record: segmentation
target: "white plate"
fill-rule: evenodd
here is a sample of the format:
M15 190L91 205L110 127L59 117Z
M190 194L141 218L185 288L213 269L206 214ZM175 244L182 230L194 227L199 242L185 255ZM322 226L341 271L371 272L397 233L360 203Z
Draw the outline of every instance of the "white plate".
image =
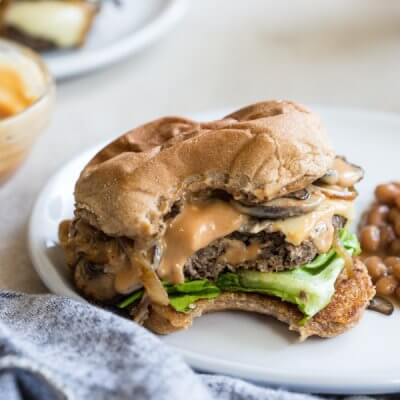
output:
M266 384L302 391L344 394L400 392L400 363L399 352L400 313L397 309L392 316L388 317L369 311L355 328L339 337L327 340L312 338L303 343L298 343L296 335L288 331L285 325L266 317L238 312L227 312L204 316L196 320L191 329L161 338L167 343L177 349L193 367L201 370L237 376ZM360 195L358 203L359 210L363 209L370 201L373 188L378 182L400 178L398 153L400 148L400 115L350 110L314 107L322 116L329 130L337 152L346 155L350 160L365 167L367 178L359 185ZM32 260L37 271L48 288L56 293L82 300L71 284L64 262L62 253L57 245L57 225L61 219L73 216L73 186L81 169L97 149L92 149L79 156L64 166L48 183L41 193L33 209L29 230L29 243ZM200 119L213 119L225 114L225 112L202 114Z
M70 77L103 67L118 61L127 56L136 52L160 38L182 17L186 8L186 0L122 0L119 8L111 1L105 1L100 13L96 18L93 27L83 48L74 50L48 52L43 55L53 75L58 79Z

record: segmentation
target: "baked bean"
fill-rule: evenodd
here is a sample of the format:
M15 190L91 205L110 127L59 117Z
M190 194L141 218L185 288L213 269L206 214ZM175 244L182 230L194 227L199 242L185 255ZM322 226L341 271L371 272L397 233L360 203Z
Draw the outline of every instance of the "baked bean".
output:
M385 265L389 267L390 265L390 267L399 262L400 262L400 257L392 256L387 256L389 257L385 257L383 261L384 261Z
M398 220L400 219L400 212L397 208L393 207L391 207L387 215L387 219L390 223L394 223Z
M385 205L379 204L381 205L376 205L372 207L368 214L367 219L367 224L372 225L380 226L385 224L390 208L386 205Z
M398 281L391 275L387 275L389 276L384 276L379 279L376 283L376 291L378 295L386 296L391 295L394 293L398 286Z
M380 243L380 231L378 227L373 225L368 225L364 227L363 227L360 232L360 236L361 246L364 251L369 252L374 252L378 250ZM400 242L399 244L399 252L400 250Z
M391 225L383 225L379 227L380 233L380 245L381 249L386 249L392 242L392 241L396 239L396 235Z
M397 236L400 236L400 219L397 219L393 225L394 229L395 232Z
M396 239L390 244L389 249L391 254L395 255L400 256L400 239Z
M400 305L400 182L391 182L384 184L378 185L375 190L376 202L372 204L368 212L364 215L360 232L360 240L363 251L370 254L364 261L372 281L375 285L377 295L384 296L389 296L393 295L398 299Z
M396 207L400 209L400 195L398 195L397 197L396 195L394 202Z
M400 194L400 188L394 184L392 183L388 183L386 184L382 184L377 186L375 190L375 195L378 201L381 203L389 205L393 205L396 197Z
M380 257L376 256L372 256L367 258L364 260L366 267L367 265L368 272L372 279L374 283L375 282L381 277L387 274L387 270L386 266Z
M393 275L396 279L400 280L400 262L398 262L396 263L391 266L392 273Z

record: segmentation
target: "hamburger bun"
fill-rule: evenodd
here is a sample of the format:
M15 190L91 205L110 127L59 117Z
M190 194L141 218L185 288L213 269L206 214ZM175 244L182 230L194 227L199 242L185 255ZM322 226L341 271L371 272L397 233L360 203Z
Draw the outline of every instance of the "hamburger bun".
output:
M263 202L303 188L323 175L333 162L334 154L318 116L294 102L280 101L268 101L246 107L215 122L201 123L182 118L163 118L134 129L108 145L93 158L82 172L75 189L76 215L86 220L93 226L111 236L122 236L144 240L161 235L165 227L164 218L174 204L189 193L209 189L221 189L229 193L235 198L254 202Z

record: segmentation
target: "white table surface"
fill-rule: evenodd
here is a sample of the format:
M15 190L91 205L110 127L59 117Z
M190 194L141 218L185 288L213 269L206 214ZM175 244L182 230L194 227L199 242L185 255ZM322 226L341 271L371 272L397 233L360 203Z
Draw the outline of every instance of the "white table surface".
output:
M285 1L262 0L202 0L192 1L187 15L176 29L155 46L111 68L59 84L56 110L51 125L37 143L29 159L9 183L0 189L0 287L31 292L42 292L46 290L33 270L26 249L26 226L32 204L40 189L55 170L67 160L94 143L115 136L144 121L167 114L184 114L237 104L242 105L265 99L286 98L306 103L316 103L356 107L400 112L400 3L395 0L322 0L318 2L310 0Z

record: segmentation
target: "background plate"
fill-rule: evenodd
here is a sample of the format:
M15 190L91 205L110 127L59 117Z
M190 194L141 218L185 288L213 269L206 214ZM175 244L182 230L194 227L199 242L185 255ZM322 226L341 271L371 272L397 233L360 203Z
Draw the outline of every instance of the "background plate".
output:
M312 338L303 343L297 342L297 335L288 331L287 326L267 317L237 312L226 312L206 315L196 320L191 329L162 337L163 341L176 348L195 369L237 376L273 386L279 386L300 391L345 394L400 392L400 359L397 355L400 327L400 313L397 309L390 318L367 310L362 320L355 328L339 337L327 340ZM366 112L367 111L312 107L320 114L327 127L338 154L345 154L351 161L364 166L367 178L359 185L360 196L358 200L359 214L370 202L374 186L379 182L400 178L399 160L400 138L400 116L393 114ZM60 249L57 244L57 227L60 220L73 216L73 187L81 169L100 146L82 154L64 166L48 183L41 193L33 209L29 230L29 243L32 260L39 275L50 290L56 293L82 300L71 284ZM214 119L228 113L221 111L199 115L198 119Z
M45 53L44 57L53 75L58 79L70 77L103 67L118 61L127 56L136 52L160 38L183 16L186 6L186 0L123 0L118 8L112 1L105 1L101 11L95 21L93 28L89 33L87 41L81 49Z

